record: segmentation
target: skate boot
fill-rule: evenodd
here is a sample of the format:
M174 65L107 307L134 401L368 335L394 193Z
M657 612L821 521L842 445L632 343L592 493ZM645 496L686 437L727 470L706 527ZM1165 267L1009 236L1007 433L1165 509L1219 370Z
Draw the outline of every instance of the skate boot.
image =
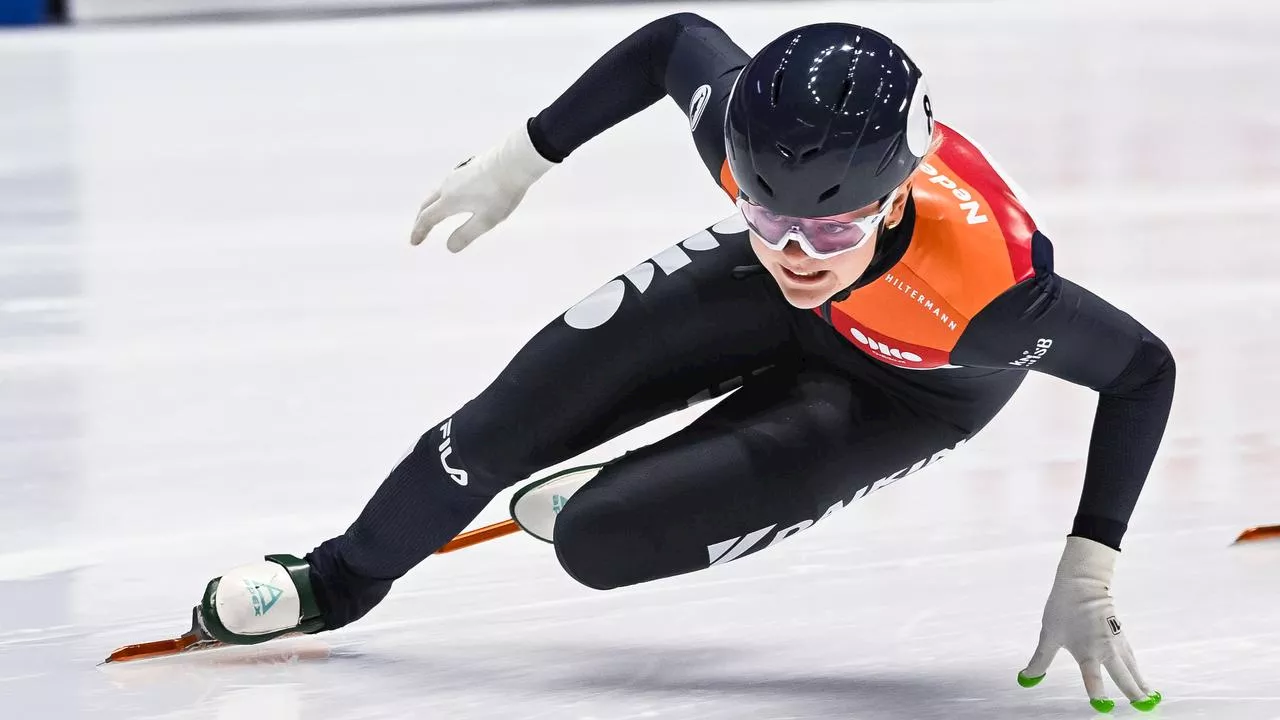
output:
M229 645L247 645L260 643L285 635L317 632L325 628L309 576L309 565L303 560L290 554L267 555L263 561L237 567L210 581L196 613L199 625L210 638Z

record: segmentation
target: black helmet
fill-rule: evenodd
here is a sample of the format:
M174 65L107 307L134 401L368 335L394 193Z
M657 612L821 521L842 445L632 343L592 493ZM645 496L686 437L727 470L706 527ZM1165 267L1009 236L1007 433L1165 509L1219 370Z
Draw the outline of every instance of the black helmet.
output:
M745 66L734 85L725 120L726 151L730 170L744 197L780 215L819 217L843 214L882 200L916 170L932 141L934 122L923 74L901 48L888 38L864 27L838 22L797 27L768 44Z

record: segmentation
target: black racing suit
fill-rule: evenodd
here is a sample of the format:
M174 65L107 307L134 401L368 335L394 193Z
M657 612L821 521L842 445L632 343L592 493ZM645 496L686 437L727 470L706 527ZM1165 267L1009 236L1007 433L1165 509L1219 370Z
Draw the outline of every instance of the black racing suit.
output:
M1118 549L1163 434L1174 390L1175 364L1165 345L1132 318L1054 272L1047 238L1037 237L1034 278L1011 287L974 317L950 355L954 367L923 372L891 366L858 349L819 313L790 307L769 275L748 270L756 261L745 233L711 229L665 251L642 276L619 277L537 333L485 390L424 434L344 534L321 544L307 556L328 630L343 626L370 610L399 578L466 527L500 491L550 466L573 458L626 431L703 399L730 394L684 429L613 461L570 500L556 519L555 548L564 569L587 587L609 589L680 574L737 559L784 539L851 501L938 460L984 427L1012 396L1029 370L1009 363L1039 337L1054 337L1055 347L1031 368L1099 391L1099 400L1081 501L1072 532ZM719 178L725 160L720 122L731 84L749 56L714 25L697 15L678 14L652 22L620 42L527 126L540 154L559 163L584 142L667 96L685 112L701 85L711 86L693 134L707 171ZM913 240L914 204L909 202L903 222L882 234L872 266L852 291L888 272ZM450 455L442 461L447 430Z

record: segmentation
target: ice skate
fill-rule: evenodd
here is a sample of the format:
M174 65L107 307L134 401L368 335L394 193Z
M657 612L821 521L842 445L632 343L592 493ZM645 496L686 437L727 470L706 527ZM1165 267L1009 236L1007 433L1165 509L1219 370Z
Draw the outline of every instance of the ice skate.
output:
M125 646L111 653L104 663L138 660L231 645L250 645L289 635L314 633L322 630L324 626L310 581L308 563L292 555L267 555L262 561L236 567L209 582L199 604L192 608L192 628L180 637Z
M257 644L287 634L314 633L324 628L309 576L309 566L302 559L289 555L269 555L262 561L239 566L210 581L199 606L200 623L208 636L224 644L233 645Z

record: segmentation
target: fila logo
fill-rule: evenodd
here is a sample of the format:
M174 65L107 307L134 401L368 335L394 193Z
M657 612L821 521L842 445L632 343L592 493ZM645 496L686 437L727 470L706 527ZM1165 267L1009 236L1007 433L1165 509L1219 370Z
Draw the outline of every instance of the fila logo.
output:
M959 187L956 182L947 176L940 174L938 170L927 163L921 163L920 169L930 176L929 182L937 184L944 188L951 190L954 197L960 201L960 208L967 211L967 223L971 225L989 222L988 216L978 213L981 208L979 201L973 199L969 191Z
M1118 635L1122 632L1121 624L1115 616L1107 617L1108 626L1111 631L1112 635Z
M704 84L698 88L693 95L690 103L689 114L691 132L696 129L706 108L711 95L712 89L710 85Z
M451 418L444 423L439 428L442 434L443 443L438 447L441 466L458 485L465 486L468 484L468 475L466 471L461 469L455 469L448 464L448 457L452 454L451 437L451 428L452 420Z
M940 460L963 446L968 439L962 439L950 448L940 450L931 455L859 489L847 503L838 499L821 517L816 519L805 519L777 531L765 547L770 547L810 527L841 509L850 505L855 501L892 484ZM776 523L744 535L707 546L708 560L710 566L728 563L751 551L773 532L777 525Z
M913 363L918 363L923 361L922 357L909 351L904 351L888 346L884 343L873 339L860 331L856 327L851 329L851 333L856 340L872 350L875 353L885 356Z

